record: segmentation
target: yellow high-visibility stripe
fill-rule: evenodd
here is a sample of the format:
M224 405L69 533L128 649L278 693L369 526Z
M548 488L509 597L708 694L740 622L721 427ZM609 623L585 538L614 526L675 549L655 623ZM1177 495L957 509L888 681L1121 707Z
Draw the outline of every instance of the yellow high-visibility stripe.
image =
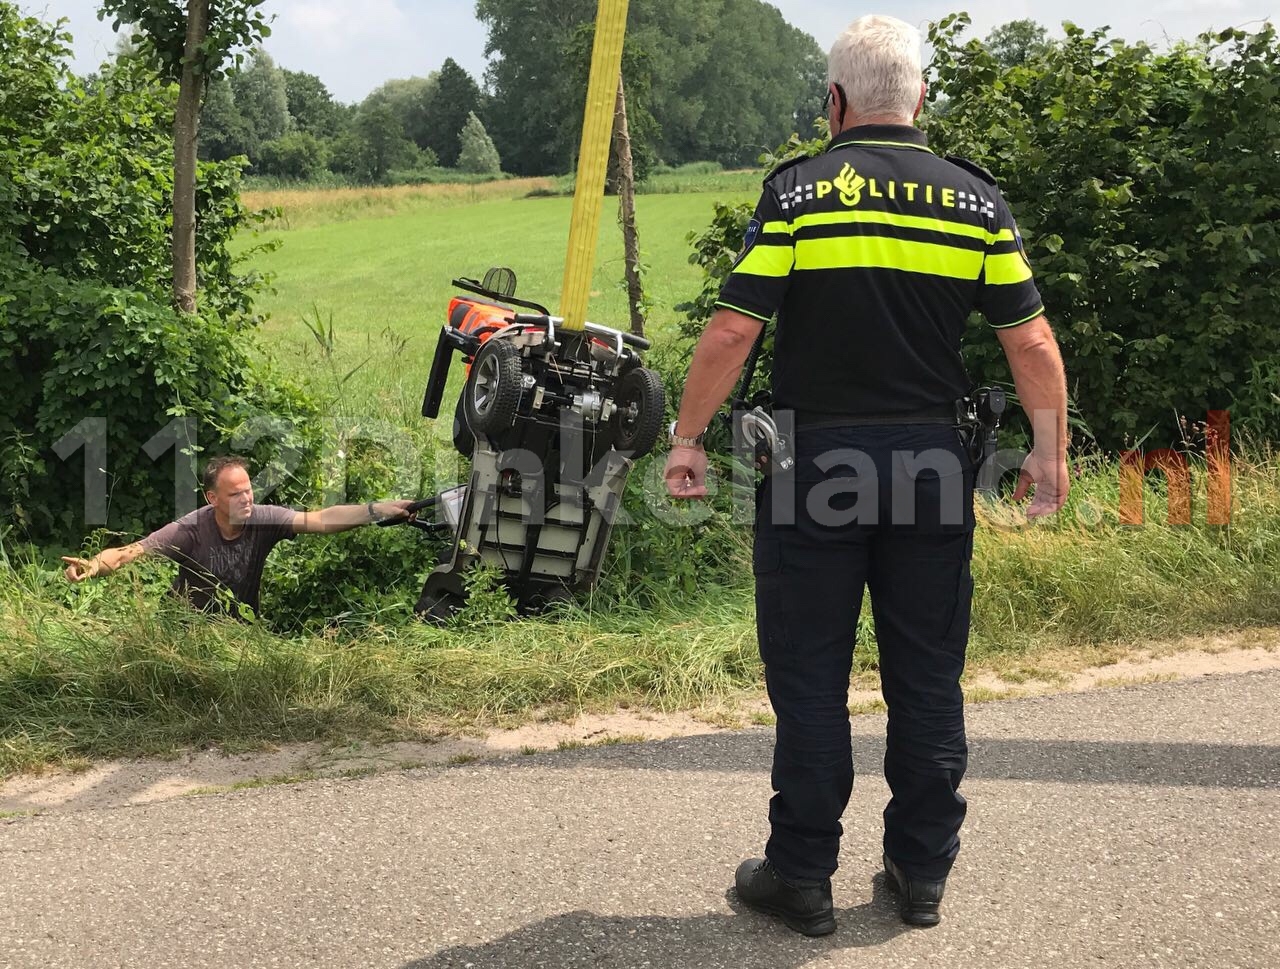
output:
M786 277L793 267L793 249L789 246L755 245L744 257L734 270L735 273L765 277Z
M761 230L763 234L791 234L792 228L790 223L783 221L776 221L774 222L768 222L764 224Z
M606 173L620 73L629 0L599 0L595 33L568 246L562 289L561 308L562 329L580 331L585 325L598 239Z
M852 268L882 268L966 280L976 280L983 269L984 253L946 245L875 236L858 236L826 239L800 240L795 244L795 269L800 270L818 270Z
M1014 242L1013 230L1004 229L992 234L981 226L930 217L905 215L880 211L851 210L849 211L817 213L800 216L790 223L792 232L810 226L850 224L876 224L932 231L982 240L988 245L1004 241Z
M1032 278L1032 270L1020 253L988 255L985 262L985 280L987 284L996 285L1010 285L1020 283Z

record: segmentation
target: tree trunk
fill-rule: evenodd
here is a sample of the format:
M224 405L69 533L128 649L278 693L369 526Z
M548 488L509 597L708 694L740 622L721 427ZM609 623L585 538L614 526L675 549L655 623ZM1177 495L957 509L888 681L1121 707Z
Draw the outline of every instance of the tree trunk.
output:
M174 176L172 248L174 305L181 311L194 314L196 308L196 223L195 200L198 125L205 80L204 75L196 71L194 65L208 30L209 0L188 0L188 9L183 68L174 123Z
M628 125L623 81L620 77L616 101L613 145L617 166L617 184L620 207L619 220L623 232L625 269L631 332L635 335L644 337L643 293L640 275L638 235L635 216L634 171Z

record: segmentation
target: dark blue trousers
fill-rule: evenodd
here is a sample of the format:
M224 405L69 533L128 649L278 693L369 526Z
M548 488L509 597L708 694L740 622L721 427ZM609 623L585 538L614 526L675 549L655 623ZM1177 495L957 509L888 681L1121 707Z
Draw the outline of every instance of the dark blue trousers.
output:
M930 880L945 879L957 854L966 801L957 791L968 763L960 679L964 665L972 598L973 468L955 428L942 425L896 425L800 430L795 471L766 480L758 499L754 560L758 635L769 695L777 718L767 856L784 875L802 879L826 879L836 870L843 815L854 783L847 697L856 629L865 587L870 590L888 728L884 772L892 797L884 812L884 850L907 874Z

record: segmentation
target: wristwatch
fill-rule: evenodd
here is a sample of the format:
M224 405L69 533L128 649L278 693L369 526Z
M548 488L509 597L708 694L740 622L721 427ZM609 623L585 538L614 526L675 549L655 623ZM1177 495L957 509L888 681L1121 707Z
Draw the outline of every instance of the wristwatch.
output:
M705 430L693 437L687 437L676 435L676 429L678 421L673 421L669 427L669 442L671 447L701 447L705 434Z

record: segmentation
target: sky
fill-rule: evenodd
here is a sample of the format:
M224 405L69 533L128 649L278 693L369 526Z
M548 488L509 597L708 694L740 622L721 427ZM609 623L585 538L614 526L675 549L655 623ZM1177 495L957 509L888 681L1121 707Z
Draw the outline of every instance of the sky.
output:
M271 36L263 46L281 67L317 74L338 101L357 102L388 79L427 75L450 56L480 80L485 69L485 29L474 17L474 0L267 0L263 10L275 16ZM973 31L980 37L1001 23L1022 18L1034 19L1056 32L1064 19L1087 29L1110 25L1114 37L1153 42L1191 38L1209 28L1257 25L1264 20L1280 20L1280 0L1148 0L1142 3L1118 3L1114 0L942 0L902 0L894 5L866 6L833 0L772 0L788 21L812 35L824 50L848 23L864 13L887 12L920 27L958 9L967 10L973 19ZM16 0L20 8L43 19L67 18L74 38L74 70L92 71L115 47L110 24L97 21L98 0Z

